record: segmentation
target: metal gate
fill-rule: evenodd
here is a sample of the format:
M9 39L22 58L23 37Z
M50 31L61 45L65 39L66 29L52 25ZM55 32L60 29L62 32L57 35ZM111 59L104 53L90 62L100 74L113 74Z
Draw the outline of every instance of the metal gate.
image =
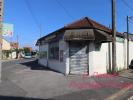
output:
M87 56L88 58L87 53L87 47L84 43L80 42L82 43L79 42L75 42L77 43L70 43L69 47L70 45L70 53L69 51L70 57L70 74L84 74L88 73L88 61Z

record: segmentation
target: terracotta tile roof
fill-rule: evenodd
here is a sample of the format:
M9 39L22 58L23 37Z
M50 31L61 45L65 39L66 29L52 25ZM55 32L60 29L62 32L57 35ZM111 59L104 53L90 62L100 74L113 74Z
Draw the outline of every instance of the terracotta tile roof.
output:
M65 26L65 28L94 28L98 29L111 33L111 29L110 29L107 27L101 24L100 24L95 21L90 19L91 18L85 17L84 18L74 22Z
M112 30L105 26L87 17L85 17L81 19L66 25L63 27L45 36L39 39L38 38L37 44L40 40L41 41L47 37L58 32L59 34L59 31L70 29L78 29L87 28L88 29L89 28L98 29L108 33L111 35L112 34ZM123 37L123 34L122 34L118 32L117 31L116 35L122 37Z

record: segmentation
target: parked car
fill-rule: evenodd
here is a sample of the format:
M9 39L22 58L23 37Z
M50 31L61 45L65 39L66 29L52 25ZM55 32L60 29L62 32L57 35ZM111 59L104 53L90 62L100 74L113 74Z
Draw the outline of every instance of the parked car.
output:
M129 66L129 69L133 69L133 60L132 60Z
M25 53L24 58L29 59L31 59L32 58L31 53Z

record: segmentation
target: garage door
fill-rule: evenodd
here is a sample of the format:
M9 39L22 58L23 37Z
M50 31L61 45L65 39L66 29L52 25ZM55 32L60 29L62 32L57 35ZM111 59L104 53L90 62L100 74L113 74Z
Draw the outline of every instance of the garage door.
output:
M83 43L78 43L80 42L76 43L70 43L70 54L69 52L70 56L70 74L84 74L88 72L88 65L87 52L86 54L87 50L87 46Z

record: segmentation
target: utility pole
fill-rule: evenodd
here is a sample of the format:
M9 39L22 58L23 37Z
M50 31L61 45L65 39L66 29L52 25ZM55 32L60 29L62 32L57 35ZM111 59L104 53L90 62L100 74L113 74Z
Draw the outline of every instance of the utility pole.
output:
M127 16L127 70L129 66L129 16Z
M3 20L3 6L4 2L3 4L4 0L0 0L0 83L1 81L1 74L2 62L1 63L2 57L2 41L3 43L2 36L2 28L3 24L2 26L3 22L2 24Z
M2 58L2 28L3 16L3 1L5 0L0 0L0 61Z
M16 39L17 37L17 45L16 43L17 47L16 50L17 48L17 55L16 59L18 59L19 49L19 38L18 33Z
M116 25L115 20L116 17L115 12L115 0L112 0L112 35L113 39L112 44L112 72L115 72L116 66L116 28L115 23Z
M19 49L19 35L17 33L17 37L15 38L17 38L17 42L18 46L17 49Z

